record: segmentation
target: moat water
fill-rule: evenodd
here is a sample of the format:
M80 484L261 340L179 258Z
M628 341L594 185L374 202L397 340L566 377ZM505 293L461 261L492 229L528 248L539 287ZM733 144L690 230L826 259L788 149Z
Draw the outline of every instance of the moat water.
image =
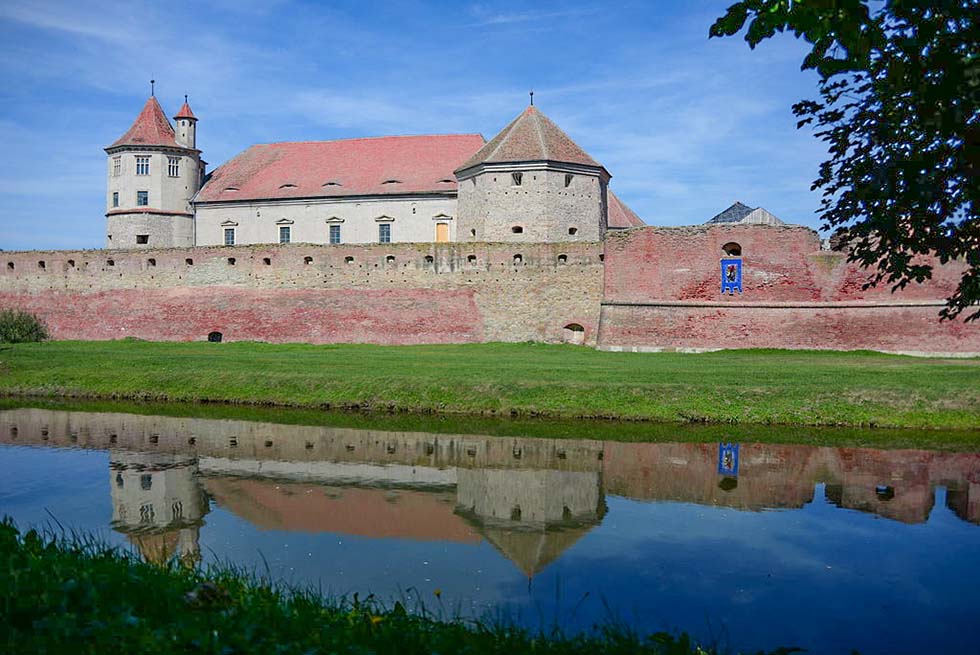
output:
M447 616L504 617L535 629L557 626L570 633L617 620L642 632L687 631L700 640L744 651L797 645L813 653L975 653L980 647L980 453L770 444L749 441L673 442L623 442L581 438L558 439L285 424L232 418L213 419L17 408L0 411L0 513L12 516L20 526L79 528L154 560L180 557L192 562L231 562L287 583L318 586L326 593L367 595L426 607Z

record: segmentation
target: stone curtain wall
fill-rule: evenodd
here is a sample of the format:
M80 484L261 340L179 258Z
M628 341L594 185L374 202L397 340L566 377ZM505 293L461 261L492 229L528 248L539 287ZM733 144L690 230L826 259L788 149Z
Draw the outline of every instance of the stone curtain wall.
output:
M719 226L672 228L642 228L608 234L605 243L605 283L599 340L601 348L636 350L706 349L755 347L778 348L863 349L922 354L980 354L980 324L938 321L944 298L953 291L964 267L957 263L935 268L932 280L892 294L887 283L868 290L861 289L869 273L846 261L845 253L821 251L817 233L803 226ZM720 292L720 261L727 243L738 243L743 258L743 293L723 296Z
M407 244L328 246L302 244L125 251L43 251L0 253L0 307L21 308L41 315L49 324L53 338L97 340L133 337L155 340L202 340L215 330L227 340L328 343L357 342L392 344L563 340L563 326L574 323L584 326L586 343L595 345L602 285L601 243L560 244Z

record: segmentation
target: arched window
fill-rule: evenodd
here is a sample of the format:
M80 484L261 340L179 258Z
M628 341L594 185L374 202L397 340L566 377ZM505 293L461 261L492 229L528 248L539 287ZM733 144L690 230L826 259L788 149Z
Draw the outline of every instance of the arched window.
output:
M223 337L222 333L217 331L213 331L208 334L208 342L219 343L222 341Z
M742 255L742 250L740 245L736 242L728 242L722 246L722 249L726 255L735 257Z
M523 263L523 258L521 254L517 254L513 255L513 263L515 266L520 265Z

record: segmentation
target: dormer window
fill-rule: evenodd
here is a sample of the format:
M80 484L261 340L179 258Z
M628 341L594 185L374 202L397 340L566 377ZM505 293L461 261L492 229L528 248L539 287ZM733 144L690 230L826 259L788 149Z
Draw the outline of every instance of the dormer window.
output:
M511 174L512 182L512 186L522 186L523 174L520 172L516 172Z

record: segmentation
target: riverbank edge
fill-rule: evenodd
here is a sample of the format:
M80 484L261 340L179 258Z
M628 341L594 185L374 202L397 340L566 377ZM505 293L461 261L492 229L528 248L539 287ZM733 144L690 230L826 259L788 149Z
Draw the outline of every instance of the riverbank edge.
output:
M175 559L163 565L143 562L134 554L102 544L92 536L41 534L32 529L22 533L9 517L0 521L0 591L0 642L7 652L115 652L121 649L142 652L370 652L382 654L484 653L708 655L718 653L717 647L697 645L686 634L659 633L641 636L620 625L597 626L590 634L565 635L556 624L535 632L520 628L500 618L489 620L468 619L448 612L437 593L427 602L383 604L372 596L327 598L314 591L276 586L250 573L227 566L194 567ZM769 655L784 655L795 650L780 648Z
M738 408L728 415L712 413L717 405L705 408L706 397L724 395L718 390L730 388L739 375L732 373L733 380L698 380L698 387L690 384L682 396L666 399L644 397L645 409L625 404L626 411L582 411L574 406L583 404L583 390L602 396L601 404L613 405L624 400L610 393L628 394L632 389L621 381L610 383L600 376L607 371L588 369L582 361L572 362L566 371L595 375L575 380L580 384L565 386L555 379L514 379L513 384L527 393L538 394L538 398L558 404L559 408L521 407L512 389L500 389L502 397L493 396L494 387L501 387L501 380L488 376L468 379L461 387L455 379L413 381L387 393L391 396L409 396L417 399L412 403L382 399L389 371L381 370L380 365L412 365L411 359L402 356L410 350L432 351L466 348L485 357L495 349L507 349L513 367L514 350L526 346L528 355L549 347L535 344L489 344L460 346L380 346L342 344L333 346L313 346L306 344L262 344L255 342L238 342L228 345L240 348L257 348L275 353L277 348L296 363L296 350L302 348L321 357L347 349L341 356L347 358L368 348L388 351L389 359L381 363L374 361L368 375L358 381L361 391L353 384L347 386L328 376L318 377L298 371L282 378L284 383L306 386L299 395L324 395L309 391L316 385L332 386L333 400L303 399L281 400L282 390L279 386L265 387L234 379L220 390L207 392L208 384L181 371L175 375L170 369L160 380L183 384L177 392L151 388L151 382L136 375L124 378L137 364L172 365L164 351L201 347L200 343L141 342L124 340L111 342L53 342L23 345L12 353L22 357L40 373L26 373L0 358L0 371L9 371L8 381L0 380L0 397L28 399L46 399L180 403L371 413L381 416L403 414L496 418L519 418L675 425L691 424L798 427L827 427L980 432L980 394L973 393L962 408L948 403L969 388L972 378L980 385L980 365L960 366L956 383L942 386L942 397L932 399L919 415L904 414L901 405L908 401L909 389L888 389L888 383L856 389L857 400L840 400L840 407L824 407L820 404L838 401L832 388L821 388L819 398L810 390L796 392L799 397L771 412L761 411L768 400L781 393L778 383L752 389L756 396L750 399L738 396L739 390L734 387L731 403L743 405L740 411L751 416L737 416ZM765 356L799 359L811 358L816 365L828 357L839 357L838 368L860 358L873 362L897 362L898 366L940 365L944 368L960 365L941 360L927 360L860 351L851 352L821 351L778 351L721 351L705 355L680 355L690 359L689 376L699 371L701 357L728 357L736 364L751 358L758 369L765 368ZM61 380L46 384L18 384L9 377L32 378L43 374L45 359L40 353L58 348L79 348L95 355L107 353L130 357L129 366L118 367L119 362L104 361L79 363L48 360L60 368ZM199 367L208 364L215 366L229 362L228 350L215 359L216 351L206 352L202 350L193 352L194 359L188 360L186 351L178 354ZM448 400L433 397L440 395L453 397L446 389L476 394L476 398ZM150 356L124 352L135 345L161 351ZM428 352L418 356L418 366L431 366L437 355ZM245 370L257 379L265 373L260 361ZM637 379L637 387L649 386L650 379ZM231 362L239 367L234 373L242 375L242 360ZM566 351L581 360L583 353L576 350ZM859 396L880 393L882 398L872 399ZM609 354L590 350L588 356ZM646 357L665 357L671 354L646 355ZM37 351L26 350L32 346L41 346ZM899 376L903 374L889 371L886 375ZM482 396L478 392L481 387L488 388ZM102 391L92 388L110 386ZM915 385L902 381L910 389ZM848 419L848 415L865 417ZM104 378L97 374L105 370ZM500 408L490 406L496 402Z

